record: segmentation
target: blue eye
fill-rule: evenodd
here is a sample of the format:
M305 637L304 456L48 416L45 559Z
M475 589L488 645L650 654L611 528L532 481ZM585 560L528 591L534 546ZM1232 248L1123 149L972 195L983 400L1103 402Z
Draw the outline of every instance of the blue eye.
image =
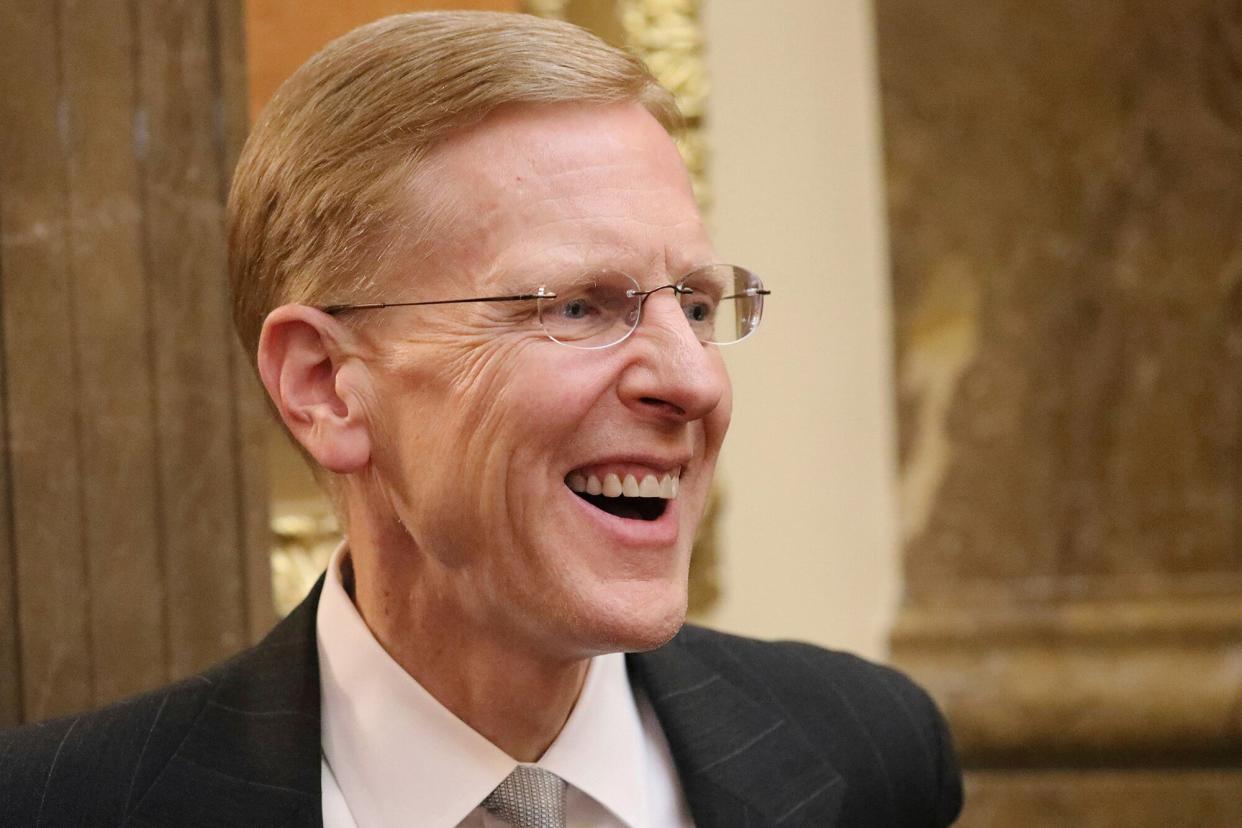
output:
M562 306L561 317L572 320L584 319L591 315L593 309L590 303L586 299L579 298L567 302Z
M685 315L690 322L705 322L711 319L713 310L710 304L706 302L695 302L686 304L683 308Z
M553 287L557 298L540 304L540 321L551 338L562 343L583 343L582 347L592 348L606 346L624 338L633 327L638 315L641 302L637 284L626 275L613 271L601 271L582 277L576 282L557 284Z

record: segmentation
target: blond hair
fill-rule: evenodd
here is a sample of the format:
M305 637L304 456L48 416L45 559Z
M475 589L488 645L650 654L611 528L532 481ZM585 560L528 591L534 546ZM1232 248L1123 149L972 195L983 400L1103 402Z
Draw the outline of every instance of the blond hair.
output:
M681 123L676 104L637 58L572 25L526 15L476 12L398 14L363 26L327 44L282 85L260 115L242 151L229 196L229 264L234 322L249 356L254 361L263 320L274 307L293 302L315 305L354 300L357 293L373 287L395 245L408 250L435 233L427 202L420 203L415 177L431 150L449 134L478 122L502 105L521 104L635 102L645 107L671 133Z

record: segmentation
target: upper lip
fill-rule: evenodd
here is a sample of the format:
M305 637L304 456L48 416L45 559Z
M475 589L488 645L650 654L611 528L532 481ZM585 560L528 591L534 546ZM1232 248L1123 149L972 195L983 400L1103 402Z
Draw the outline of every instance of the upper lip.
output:
M648 467L659 474L670 473L680 468L684 471L691 459L691 455L659 456L651 454L618 454L598 457L576 464L565 473L595 466L618 465L624 464Z

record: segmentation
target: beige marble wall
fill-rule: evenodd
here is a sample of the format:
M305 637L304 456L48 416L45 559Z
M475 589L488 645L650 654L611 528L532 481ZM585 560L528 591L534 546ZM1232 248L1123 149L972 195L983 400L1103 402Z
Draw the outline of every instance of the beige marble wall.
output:
M895 300L905 600L894 638L894 656L928 683L946 707L975 776L969 825L1165 825L1184 806L1194 826L1237 825L1238 777L1225 773L1242 759L1242 535L1242 386L1242 6L1208 0L1075 2L878 0L877 8Z
M722 455L721 604L706 620L717 626L751 635L795 638L884 658L896 599L897 571L894 466L896 443L891 376L891 330L873 23L868 0L784 0L779 4L749 0L717 0L705 6L710 92L707 125L714 199L711 216L718 254L757 270L772 289L763 327L752 340L725 351L735 388L734 421Z

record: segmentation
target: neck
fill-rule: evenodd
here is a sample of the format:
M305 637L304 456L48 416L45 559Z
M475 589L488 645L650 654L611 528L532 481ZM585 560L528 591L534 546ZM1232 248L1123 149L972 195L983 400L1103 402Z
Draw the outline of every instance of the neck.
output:
M456 592L416 550L405 550L389 556L374 549L357 549L351 536L352 596L362 618L389 655L443 706L514 759L525 762L535 762L556 739L574 707L586 677L589 658L553 658L520 641L519 631L491 629L466 615Z

